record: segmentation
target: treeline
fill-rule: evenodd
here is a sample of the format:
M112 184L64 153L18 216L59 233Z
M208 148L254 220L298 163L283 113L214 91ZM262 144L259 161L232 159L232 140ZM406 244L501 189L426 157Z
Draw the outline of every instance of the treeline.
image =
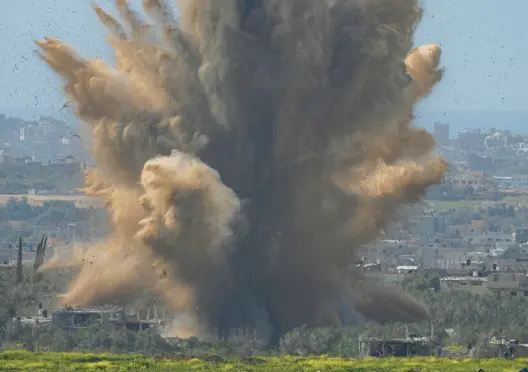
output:
M429 188L425 199L428 200L451 201L464 200L478 200L497 201L504 197L502 193L493 186L488 189L476 191L473 186L457 187L450 183L444 183L442 184L433 186Z
M67 224L72 223L82 223L84 230L78 228L77 238L82 239L97 236L102 236L107 233L110 225L108 222L108 216L105 210L92 208L77 208L74 202L59 200L44 201L41 205L33 205L29 203L27 198L24 197L19 199L11 198L4 204L0 204L0 242L4 243L3 248L14 247L20 236L24 237L24 244L29 244L34 245L40 238L38 232L35 236L35 226L47 229L66 229ZM23 224L14 223L12 221L19 222Z
M94 211L86 208L77 208L73 202L60 200L55 200L45 201L40 205L35 205L29 204L27 196L21 198L11 198L4 204L0 204L0 219L3 220L29 221L37 223L53 225L66 221L71 222L78 222L89 218Z
M6 331L13 317L35 314L37 303L52 303L56 294L63 292L72 273L49 273L40 281L34 280L32 268L25 267L22 283L16 285L15 274L7 269L0 271L0 335L4 348L23 348L35 351L67 351L100 352L105 351L117 353L135 352L150 355L208 356L212 355L246 357L287 354L300 356L325 354L346 357L358 356L358 337L402 338L407 333L428 337L432 331L436 342L447 347L453 346L463 354L478 355L491 337L505 337L528 343L528 331L525 327L528 322L527 299L520 297L501 297L457 292L445 293L435 291L437 280L436 276L424 277L416 276L412 281L408 280L405 286L410 289L414 288L414 295L428 306L432 315L431 321L419 324L393 324L385 325L369 324L347 327L323 327L312 329L300 327L282 336L277 345L270 345L253 332L234 329L227 341L200 341L195 338L166 340L151 330L137 332L100 325L95 325L88 328L68 331L53 327L41 328L25 327L14 337Z

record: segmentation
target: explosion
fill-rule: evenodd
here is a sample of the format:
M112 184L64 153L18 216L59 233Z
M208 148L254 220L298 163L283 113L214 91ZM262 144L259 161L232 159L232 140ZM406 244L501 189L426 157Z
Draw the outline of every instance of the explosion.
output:
M297 326L343 325L367 321L415 321L428 318L428 310L406 294L374 285L351 267L358 247L375 239L402 205L419 201L429 186L440 182L447 165L435 152L432 135L412 125L414 104L429 94L442 75L439 46L428 45L412 49L414 31L422 13L417 0L198 0L179 3L179 17L161 0L142 0L149 22L130 9L125 0L115 1L124 24L95 5L95 11L109 31L109 41L115 51L116 69L101 61L83 59L65 43L49 38L38 43L41 58L65 81L65 92L75 106L77 116L90 127L94 157L100 165L86 174L85 194L104 198L113 222L113 234L99 244L79 250L68 264L78 270L64 303L80 306L128 301L152 295L186 319L186 325L195 335L210 329L225 335L232 328L251 328L277 336Z

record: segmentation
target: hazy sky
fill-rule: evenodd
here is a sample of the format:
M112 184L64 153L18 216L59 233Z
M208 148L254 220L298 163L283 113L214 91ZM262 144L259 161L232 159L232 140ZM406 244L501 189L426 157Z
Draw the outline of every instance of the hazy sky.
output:
M522 25L528 17L528 5L526 0L424 0L425 16L419 28L416 43L440 43L443 49L443 62L447 70L444 80L426 103L426 108L433 110L525 110L525 88L528 84L528 33ZM0 112L9 108L18 110L26 108L52 114L60 109L64 101L61 95L59 82L34 54L35 46L32 41L47 36L56 37L74 45L81 54L91 57L108 57L112 54L106 44L104 31L92 11L89 0L0 0ZM112 0L95 0L107 9L111 9ZM139 5L140 0L134 0L132 4Z

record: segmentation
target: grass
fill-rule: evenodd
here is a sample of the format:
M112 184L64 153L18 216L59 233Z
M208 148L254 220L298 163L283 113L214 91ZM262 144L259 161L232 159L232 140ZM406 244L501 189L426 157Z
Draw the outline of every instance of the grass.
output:
M239 359L214 360L186 359L154 359L132 354L117 355L109 354L57 353L32 353L24 351L7 351L0 354L0 371L137 371L167 371L186 372L191 371L260 372L337 372L382 371L386 372L433 371L465 372L476 371L480 368L487 372L493 371L502 372L516 372L523 368L528 366L528 359L505 360L501 359L463 359L424 357L410 358L390 358L384 359L368 358L363 360L326 357L303 358L293 357L283 357L255 358L243 360Z

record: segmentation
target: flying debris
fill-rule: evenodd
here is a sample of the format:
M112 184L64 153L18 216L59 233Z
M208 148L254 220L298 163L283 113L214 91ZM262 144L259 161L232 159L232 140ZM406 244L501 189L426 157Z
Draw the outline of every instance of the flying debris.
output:
M435 44L413 49L413 33L422 13L417 0L221 0L196 0L182 3L179 20L162 0L143 0L150 23L121 0L116 2L122 23L95 6L96 13L109 30L109 42L115 50L116 68L97 60L85 60L66 44L51 37L37 42L41 57L65 82L64 91L91 132L94 156L100 165L86 174L85 193L106 200L115 232L105 241L78 251L66 260L55 259L46 268L68 265L79 270L63 302L80 306L119 302L152 295L186 319L186 334L226 333L232 328L252 327L271 339L297 326L341 325L361 322L417 321L428 317L428 309L404 293L377 286L352 268L357 248L375 239L396 214L399 206L419 201L429 186L440 182L447 165L434 151L434 140L427 131L412 126L413 107L441 80L440 49Z

